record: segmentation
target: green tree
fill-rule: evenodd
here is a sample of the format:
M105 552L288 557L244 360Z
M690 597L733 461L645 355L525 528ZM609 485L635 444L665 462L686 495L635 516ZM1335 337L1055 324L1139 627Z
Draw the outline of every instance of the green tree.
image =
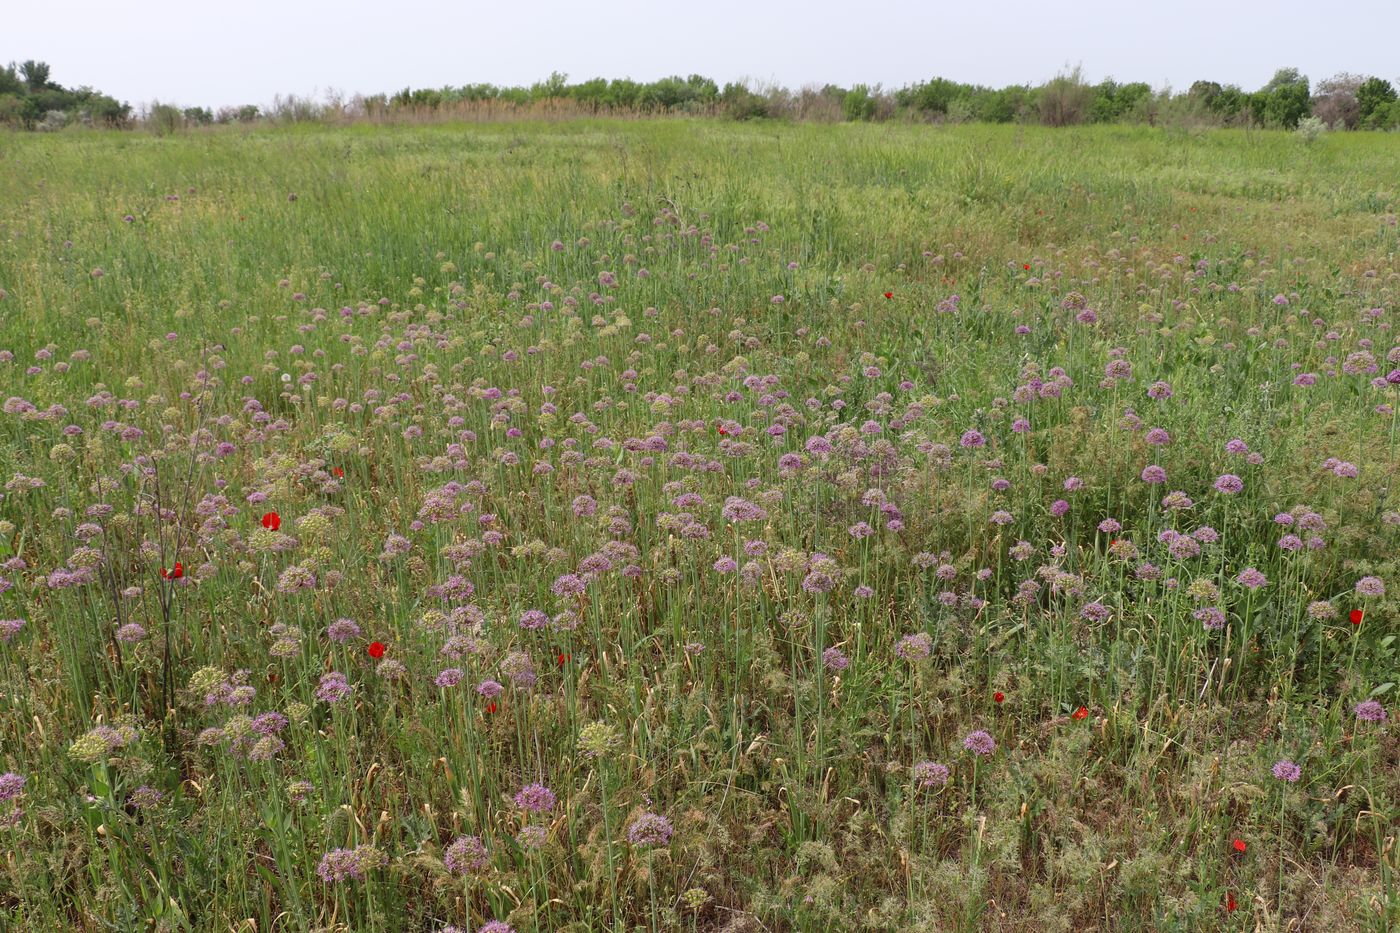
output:
M50 75L50 65L30 59L22 63L20 67L20 72L31 93L41 90L48 86Z
M1359 106L1360 125L1370 128L1377 128L1385 125L1385 120L1397 99L1397 92L1389 81L1376 77L1368 77L1358 88L1356 94Z

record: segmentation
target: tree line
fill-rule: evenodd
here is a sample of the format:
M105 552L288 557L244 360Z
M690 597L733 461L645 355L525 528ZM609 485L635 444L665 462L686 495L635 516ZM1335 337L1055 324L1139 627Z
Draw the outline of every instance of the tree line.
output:
M294 96L276 98L270 107L181 108L154 101L135 114L131 106L86 86L71 91L51 81L49 65L32 60L0 70L0 123L27 129L55 130L74 124L128 128L140 125L162 133L207 124L243 122L452 117L466 112L529 113L548 105L549 113L615 115L697 114L742 120L763 119L842 121L920 120L933 122L1038 123L1053 126L1112 123L1190 122L1201 125L1294 128L1305 120L1338 130L1400 129L1400 104L1394 84L1381 77L1343 73L1313 85L1297 68L1282 68L1261 88L1251 91L1209 80L1195 81L1187 90L1155 89L1143 82L1120 83L1110 78L1090 84L1077 67L1039 85L1016 85L994 88L937 77L893 90L874 85L806 87L799 90L737 82L722 85L701 75L673 76L650 82L597 78L573 84L560 72L530 86L502 86L486 83L344 98L332 95L324 103Z

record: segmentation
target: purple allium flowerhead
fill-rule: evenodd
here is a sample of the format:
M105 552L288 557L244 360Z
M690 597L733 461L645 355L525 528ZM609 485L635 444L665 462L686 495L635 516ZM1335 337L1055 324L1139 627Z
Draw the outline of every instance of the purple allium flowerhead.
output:
M360 627L352 620L347 618L340 618L327 627L326 634L329 639L338 643L343 643L352 639L358 638L361 633Z
M0 640L7 643L25 626L25 620L21 619L9 619L7 620L0 620Z
M557 801L556 796L546 785L538 783L531 783L522 788L514 797L515 804L522 809L532 812L539 813L552 811Z
M1158 400L1169 398L1173 395L1173 390L1169 383L1162 381L1156 381L1147 390L1148 397Z
M132 643L142 641L146 636L146 630L140 624L132 622L123 625L117 630L116 635L117 640L126 643Z
M538 825L526 825L516 834L516 841L523 848L529 850L537 850L543 847L548 839L548 828Z
M489 864L489 855L485 846L478 836L459 836L445 850L443 860L444 864L451 873L458 875L465 875L471 872L479 872Z
M1225 444L1226 452L1237 455L1248 454L1248 446L1242 439L1236 438L1229 441Z
M1354 588L1358 594L1365 597L1379 597L1385 595L1385 589L1383 581L1380 578L1372 576L1366 576L1358 580Z
M487 922L477 929L477 933L516 933L515 929L503 921L493 919Z
M142 785L134 790L129 796L127 802L133 808L139 810L147 810L158 806L164 796L162 792L148 785Z
M931 653L932 641L931 636L926 633L921 632L904 636L898 643L896 647L896 654L905 661L916 662L927 659Z
M1202 623L1206 630L1219 630L1225 628L1226 620L1224 612L1216 607L1207 607L1194 611L1193 618Z
M449 668L442 671L436 676L434 681L435 685L441 688L450 688L458 685L463 677L463 671L458 668Z
M1359 720L1375 722L1384 721L1387 717L1387 712L1379 701L1373 699L1369 699L1358 704L1354 709L1354 713ZM0 800L7 799L0 795Z
M1050 512L1053 516L1060 517L1068 513L1070 507L1068 501L1061 499L1056 499L1050 507Z
M1142 470L1141 477L1142 481L1151 484L1161 484L1166 482L1167 476L1165 469L1157 465L1149 465Z
M573 574L565 574L558 577L551 586L552 591L556 596L564 597L581 595L586 590L586 584L582 578Z
M983 447L986 443L985 438L981 433L975 430L968 430L960 437L960 446L970 449Z
M529 609L522 613L519 620L519 624L522 629L531 630L536 630L545 627L549 620L547 615L543 611L536 609Z
M348 879L361 880L366 872L383 866L388 859L372 845L361 845L352 850L341 848L332 850L323 857L317 869L318 874L325 883L338 882Z
M353 689L348 683L346 677L343 673L332 671L322 676L315 694L317 699L323 702L333 704L342 700L349 696Z
M823 653L822 658L824 666L829 670L836 672L843 671L849 667L850 661L848 657L836 647L829 647Z
M648 812L642 814L629 825L627 832L629 842L634 846L641 847L654 845L663 846L668 844L673 832L673 827L668 819L658 814Z
M1239 476L1231 474L1224 474L1217 478L1214 484L1214 488L1219 492L1226 494L1236 494L1243 490L1243 483Z
M717 572L726 574L735 572L738 568L737 562L732 558L727 555L716 560L713 565L713 569Z
M27 780L24 776L11 772L0 775L0 802L8 802L20 796L23 792Z
M1279 780L1291 783L1298 781L1301 775L1301 770L1297 764L1288 759L1284 759L1275 763L1271 768L1273 776Z
M1168 444L1172 441L1169 434L1165 429L1158 427L1152 427L1146 434L1144 438L1147 443L1156 446L1163 446Z
M1111 616L1111 610L1099 602L1092 602L1085 605L1081 611L1081 617L1089 621L1100 623L1106 622Z
M991 524L1001 525L1005 525L1014 521L1014 516L1010 513L1004 510L998 510L992 514L989 520Z
M949 778L950 772L947 766L931 761L920 761L914 765L911 770L912 776L919 788L924 789L946 785Z
M968 735L964 740L964 748L980 756L986 756L992 754L996 748L996 742L990 734L982 730L976 730Z
M1267 579L1263 573L1252 567L1248 567L1240 573L1236 579L1240 584L1252 590L1256 590L1268 584Z
M476 688L476 692L484 698L490 700L499 696L504 690L503 685L494 680L489 679L481 682Z

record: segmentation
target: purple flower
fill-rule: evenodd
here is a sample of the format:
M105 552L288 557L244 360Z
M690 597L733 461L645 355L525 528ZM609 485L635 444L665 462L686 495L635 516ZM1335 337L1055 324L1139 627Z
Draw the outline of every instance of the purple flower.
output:
M1384 582L1379 578L1372 576L1366 576L1358 580L1355 586L1356 592L1362 596L1369 597L1376 597L1383 596L1385 592Z
M1273 776L1279 780L1291 783L1298 781L1301 775L1301 771L1298 765L1286 758L1275 763L1271 768Z
M25 620L21 619L9 619L7 620L0 620L0 640L7 643L25 626Z
M1239 476L1231 474L1224 474L1217 478L1214 484L1214 488L1219 492L1226 494L1236 494L1243 490L1243 483Z
M332 671L322 676L315 694L317 699L323 702L333 704L342 700L349 696L353 689L348 683L346 677L343 673Z
M1163 446L1169 444L1171 440L1169 433L1165 429L1158 427L1154 427L1147 432L1144 438L1147 443L1156 446Z
M547 615L544 612L537 609L529 609L522 613L519 622L521 628L528 630L536 630L545 627L549 620Z
M125 624L118 629L116 633L116 638L123 643L132 643L142 641L146 636L146 630L140 624L132 622Z
M490 700L496 698L502 693L504 689L503 685L496 681L488 679L480 683L476 688L476 692L484 698Z
M969 734L964 740L964 748L980 756L986 756L992 754L996 748L996 742L990 734L982 730L978 730Z
M456 668L449 668L442 671L436 676L434 681L435 685L441 688L450 688L458 685L463 677L463 670Z
M715 561L712 568L717 572L726 574L735 572L738 568L737 562L732 557L724 556Z
M1068 501L1061 499L1057 499L1050 505L1050 512L1053 516L1060 517L1068 513L1070 507Z
M849 667L850 661L848 657L836 647L830 647L823 652L822 659L824 664L827 669L836 672L843 671Z
M1375 722L1384 721L1387 717L1387 712L1379 701L1373 699L1369 699L1358 704L1354 709L1355 715L1359 720ZM0 795L0 800L8 799Z
M1142 481L1151 484L1161 484L1166 482L1167 476L1165 469L1157 465L1149 465L1142 470L1141 477Z
M904 636L898 643L896 647L896 654L905 661L916 662L927 659L931 652L932 640L930 635L921 632Z
M986 442L984 436L979 432L975 430L968 430L960 437L960 445L964 448L979 448L984 446Z
M672 824L665 817L648 812L641 815L629 825L627 832L629 843L639 847L668 844L673 832Z
M458 875L465 875L471 872L479 872L489 864L489 856L486 848L478 836L460 836L451 843L444 852L443 862L449 871Z
M920 761L913 766L912 775L918 787L922 789L945 785L949 778L950 772L947 766L930 761Z
M8 802L21 795L27 780L24 776L11 772L0 775L0 802Z
M558 577L552 585L551 589L554 594L561 597L574 596L580 595L585 591L586 585L581 578L573 574L566 574Z
M1202 622L1204 627L1209 630L1219 630L1225 628L1226 620L1224 612L1216 607L1207 607L1195 611L1192 616L1198 621Z
M491 920L479 927L477 933L516 933L515 929L503 921L497 920Z
M338 882L348 879L361 880L367 871L380 867L386 863L386 857L371 845L361 845L352 850L341 848L334 849L324 855L317 869L317 873L325 883Z
M1085 605L1081 611L1081 617L1087 620L1097 623L1102 623L1107 621L1111 615L1111 611L1101 603L1097 602L1092 602Z
M533 783L525 786L514 797L515 804L522 809L535 813L548 812L553 809L557 801L555 794L543 784Z
M360 627L354 622L347 618L339 618L326 629L327 637L339 644L359 637L361 633Z
M1264 574L1252 567L1248 567L1240 573L1236 579L1238 583L1252 590L1256 590L1268 584L1267 579Z

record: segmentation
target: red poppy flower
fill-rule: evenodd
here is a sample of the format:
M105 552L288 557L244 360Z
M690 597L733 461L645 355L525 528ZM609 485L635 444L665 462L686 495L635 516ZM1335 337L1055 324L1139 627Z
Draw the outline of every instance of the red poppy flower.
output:
M1227 912L1232 912L1236 909L1237 905L1233 894L1227 892L1226 899L1226 908Z
M993 698L996 703L1000 704L1005 701L1005 696L1003 692L997 691L999 692L995 692Z
M1353 625L1357 625L1361 624L1363 617L1363 611L1359 609L1352 609L1349 614L1349 620Z
M487 704L487 713L494 713L497 711L497 707L496 702L492 701Z
M1243 839L1235 838L1232 844L1235 850L1242 853L1246 851L1247 845Z
M1029 271L1031 268L1030 264L1026 263L1028 264L1023 264L1023 269L1027 271Z
M892 299L893 297L893 293L891 292L885 292L884 295L887 299Z
M368 646L367 650L370 657L377 659L381 658L385 652L385 647L383 643L376 641Z
M160 574L163 579L180 579L184 574L182 563L177 561L174 566L173 570L161 569Z
M1072 718L1076 720L1082 720L1087 717L1088 713L1087 708L1082 706L1072 713Z
M280 528L280 517L276 511L267 513L262 516L261 523L264 528L275 531Z
M343 478L344 474L343 468L337 466L333 468L333 473L335 477L339 478Z
M560 667L564 666L566 662L571 660L571 655L564 653L558 653L558 663Z

